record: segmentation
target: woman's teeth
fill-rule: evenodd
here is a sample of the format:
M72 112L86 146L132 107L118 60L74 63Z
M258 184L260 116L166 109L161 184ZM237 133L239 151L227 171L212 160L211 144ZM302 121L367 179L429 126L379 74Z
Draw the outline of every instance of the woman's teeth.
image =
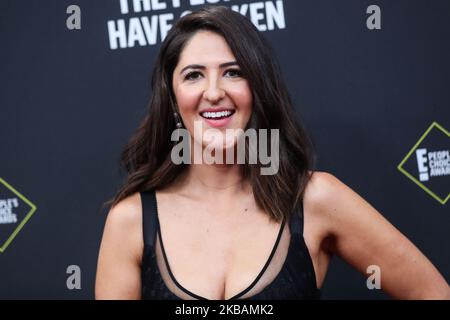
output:
M201 113L201 116L208 119L215 119L227 117L231 116L233 113L232 111L226 110L228 111L212 112L205 112Z

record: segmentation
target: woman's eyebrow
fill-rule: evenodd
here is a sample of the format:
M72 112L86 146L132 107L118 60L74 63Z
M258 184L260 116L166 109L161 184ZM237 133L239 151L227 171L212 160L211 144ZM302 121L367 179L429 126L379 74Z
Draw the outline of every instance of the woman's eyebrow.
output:
M203 70L207 68L203 65L195 64L192 64L185 66L180 72L181 75L186 69L199 69ZM237 61L232 61L224 63L223 63L218 66L221 68L223 68L234 65L238 65Z

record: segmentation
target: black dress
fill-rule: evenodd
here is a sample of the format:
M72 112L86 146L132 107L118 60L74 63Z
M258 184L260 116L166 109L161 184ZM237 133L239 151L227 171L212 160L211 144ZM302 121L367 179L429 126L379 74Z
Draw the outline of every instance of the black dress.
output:
M277 249L286 222L283 221L271 253L266 263L256 278L247 288L229 299L256 300L287 300L310 299L320 299L320 290L317 288L313 264L303 237L303 205L301 205L301 211L293 215L289 224L291 236L286 257L280 270L269 284L255 294L240 298L253 289L268 268ZM168 276L173 287L192 298L201 300L206 299L188 290L178 283L170 268L162 240L157 208L156 196L154 191L140 192L142 202L144 245L144 249L141 267L142 293L142 299L163 300L182 300L166 284L161 273L161 269L158 265L156 252L157 236L159 237L160 251L163 255L164 271Z

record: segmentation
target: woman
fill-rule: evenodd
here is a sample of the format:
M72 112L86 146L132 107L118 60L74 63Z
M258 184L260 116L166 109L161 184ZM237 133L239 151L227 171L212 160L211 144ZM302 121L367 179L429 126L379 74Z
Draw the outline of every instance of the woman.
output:
M269 46L249 20L227 8L215 6L201 9L180 19L169 32L161 47L152 78L152 93L148 114L124 151L121 159L128 173L128 180L113 200L108 216L100 249L96 283L96 299L318 299L331 256L337 254L365 275L369 266L377 266L381 272L381 288L396 299L450 298L449 285L425 256L365 200L328 172L315 172L311 145L302 127L296 120L294 109ZM266 129L279 129L277 156L279 162L276 174L261 175L262 164L216 163L175 164L173 157L174 140L172 134L176 128L185 128L190 134L192 147L208 148L208 141L203 134L214 128L214 135L225 135L225 130ZM223 150L222 158L236 150L242 136L237 135L225 143L214 140L214 151ZM192 149L188 149L188 158L192 158ZM245 145L247 152L251 146L248 141Z

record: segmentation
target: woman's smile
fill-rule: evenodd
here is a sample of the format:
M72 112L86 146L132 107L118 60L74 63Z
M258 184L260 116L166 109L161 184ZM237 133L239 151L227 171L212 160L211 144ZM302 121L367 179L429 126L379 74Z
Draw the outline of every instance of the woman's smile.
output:
M231 122L236 111L235 109L229 108L215 107L217 108L209 108L204 110L199 113L205 123L212 127L217 128L226 128L230 122Z

